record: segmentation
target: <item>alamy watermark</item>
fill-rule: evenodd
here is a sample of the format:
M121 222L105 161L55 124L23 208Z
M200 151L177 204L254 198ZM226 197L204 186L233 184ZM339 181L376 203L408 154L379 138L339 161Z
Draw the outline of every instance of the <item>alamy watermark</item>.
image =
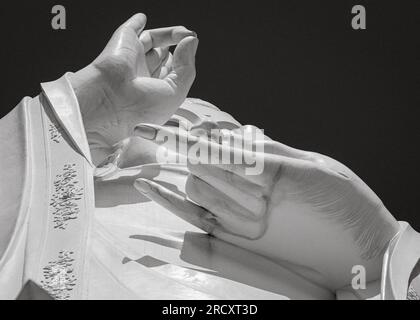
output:
M66 10L64 6L62 5L54 5L51 10L51 13L54 14L54 15L51 21L51 25L54 30L65 30L66 28Z
M353 16L351 21L351 25L354 30L366 30L366 8L362 5L354 5L351 10L351 13L355 16ZM54 5L51 10L51 13L54 15L51 21L51 25L54 30L66 30L66 8L62 5Z
M360 5L356 5L352 7L351 13L354 14L354 15L351 22L352 28L355 30L365 30L366 28L366 10L364 6Z
M175 163L188 164L207 164L244 165L246 175L258 175L262 173L264 169L264 142L265 136L263 130L253 127L239 131L234 131L221 129L201 130L199 134L194 134L193 131L188 131L184 129L186 126L181 125L178 127L172 127L171 130L159 130L154 140L160 144L156 154L156 160L160 163Z
M365 290L366 288L366 270L364 266L360 265L356 265L352 267L352 274L354 274L353 278L352 279L351 285L354 290Z

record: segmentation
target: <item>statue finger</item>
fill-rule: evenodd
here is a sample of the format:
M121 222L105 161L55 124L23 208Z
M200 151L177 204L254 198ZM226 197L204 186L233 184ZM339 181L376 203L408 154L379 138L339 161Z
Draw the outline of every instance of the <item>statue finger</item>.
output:
M137 190L147 197L165 208L180 218L205 231L211 234L218 225L216 220L215 220L213 215L203 208L195 204L184 197L170 190L156 182L141 178L135 181L134 185Z
M223 190L219 190L210 185L194 175L190 175L187 181L186 192L190 199L213 214L220 225L229 232L248 238L253 239L259 238L265 230L265 219L257 219L254 213L229 197Z
M253 218L258 219L264 216L267 208L267 196L268 190L233 173L209 164L201 164L193 165L189 164L188 168L191 174L199 178L213 187L214 189L219 190L230 199L253 213Z
M168 47L173 45L177 45L180 41L186 37L191 36L195 37L197 36L195 32L189 30L183 26L174 26L170 27L160 28L147 30L141 33L139 38L143 45L146 53L153 48L164 47Z
M169 54L169 47L165 47L163 48L155 48L149 51L146 55L146 61L150 74L151 74L155 73L158 68L162 66L167 59Z

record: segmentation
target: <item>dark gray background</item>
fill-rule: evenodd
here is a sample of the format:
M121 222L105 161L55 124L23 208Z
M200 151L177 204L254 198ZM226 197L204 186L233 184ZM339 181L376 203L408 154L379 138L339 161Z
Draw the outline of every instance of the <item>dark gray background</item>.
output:
M275 1L155 1L75 1L29 1L1 2L0 7L2 82L1 106L3 115L15 106L24 95L38 95L40 82L54 80L67 71L75 71L92 61L104 46L115 28L135 12L145 12L149 18L149 27L183 24L198 33L200 42L197 60L198 74L190 95L208 100L234 115L240 122L262 127L270 137L295 147L321 152L342 161L360 175L381 198L392 213L400 220L408 220L420 231L419 190L418 114L419 38L419 1L363 1L359 0ZM51 9L54 4L63 4L67 10L67 31L54 31L51 27ZM354 31L351 27L351 7L357 4L365 5L367 12L367 31Z

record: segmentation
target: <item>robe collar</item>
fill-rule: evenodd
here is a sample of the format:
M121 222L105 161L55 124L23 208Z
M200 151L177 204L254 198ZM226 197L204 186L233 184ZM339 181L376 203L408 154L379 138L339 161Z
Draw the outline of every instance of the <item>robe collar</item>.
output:
M81 155L86 159L91 166L93 166L89 147L78 102L73 89L68 79L68 73L67 73L56 81L41 83L42 90L51 106L52 110L60 124Z
M400 222L400 229L397 235L392 239L384 256L382 269L381 290L381 300L406 300L409 285L412 278L416 276L412 274L420 258L420 234L413 229L407 222Z

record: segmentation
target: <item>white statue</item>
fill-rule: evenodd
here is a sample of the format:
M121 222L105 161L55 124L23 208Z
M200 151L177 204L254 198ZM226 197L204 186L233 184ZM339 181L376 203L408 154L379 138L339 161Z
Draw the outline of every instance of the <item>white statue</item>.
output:
M67 74L57 81L42 84L42 92L37 98L26 98L0 122L2 150L0 180L0 298L103 299L418 299L420 291L419 269L420 237L407 223L396 221L373 191L347 167L335 160L321 154L294 149L265 136L252 140L247 137L259 131L255 127L241 125L229 115L207 102L186 97L195 77L195 58L198 42L196 33L179 26L144 31L146 16L137 13L117 29L102 53L90 64L78 72ZM192 163L189 151L196 147L249 155L262 169L256 174L248 174L250 163ZM169 144L159 138L163 133L186 143L186 148ZM177 159L174 163L163 163L157 155L161 150ZM252 145L248 151L230 143L231 139ZM174 44L176 48L172 56L168 48Z

